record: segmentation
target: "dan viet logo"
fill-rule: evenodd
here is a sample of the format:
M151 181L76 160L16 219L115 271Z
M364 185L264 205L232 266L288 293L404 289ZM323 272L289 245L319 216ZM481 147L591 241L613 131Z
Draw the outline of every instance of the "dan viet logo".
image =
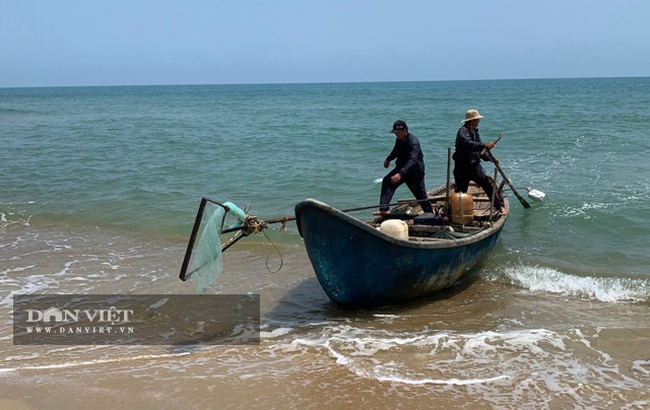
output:
M54 333L65 334L75 334L79 335L86 334L134 334L134 326L126 326L134 312L132 309L118 309L113 306L107 309L60 309L53 306L45 310L31 309L25 309L26 316L25 325L25 330L28 334L32 333L41 334L39 333L50 334Z
M108 309L76 309L72 310L66 309L59 309L52 306L44 311L33 309L26 309L27 316L26 323L33 323L41 322L48 323L64 323L79 322L80 320L95 323L128 323L130 315L131 317L134 311L130 309L118 309L112 306Z
M43 344L60 345L139 345L236 344L260 344L260 295L157 295L153 294L139 295L82 295L76 294L54 295L33 295L13 294L13 345Z

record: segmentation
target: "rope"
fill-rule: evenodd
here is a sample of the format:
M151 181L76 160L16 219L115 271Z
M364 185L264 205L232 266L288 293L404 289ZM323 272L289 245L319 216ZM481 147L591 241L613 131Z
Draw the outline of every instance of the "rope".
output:
M267 239L271 244L273 248L269 253L266 258L265 263L267 271L271 273L278 273L282 269L283 265L283 257L278 247L277 246L277 242L279 242L280 235L279 233L276 239L276 243L273 242L266 233L267 232L263 230L262 232ZM274 271L269 268L269 260L274 249L280 257L280 264L277 270ZM280 233L284 231L286 226L286 221L281 223L282 225L280 229Z

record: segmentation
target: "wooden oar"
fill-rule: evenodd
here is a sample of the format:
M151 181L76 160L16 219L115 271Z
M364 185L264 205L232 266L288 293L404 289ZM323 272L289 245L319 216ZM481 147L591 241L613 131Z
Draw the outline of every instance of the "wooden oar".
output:
M495 166L504 179L504 181L508 184L512 191L515 195L524 208L531 208L530 204L520 195L510 180L506 175L498 163L498 161L488 149L487 154L491 160L495 165Z
M484 148L481 153L482 156L487 155L492 161L495 165L496 168L502 176L504 180L509 186L524 208L531 208L530 204L520 195L504 172L491 152L489 148ZM496 139L492 142L493 146L497 144L502 137L501 132Z

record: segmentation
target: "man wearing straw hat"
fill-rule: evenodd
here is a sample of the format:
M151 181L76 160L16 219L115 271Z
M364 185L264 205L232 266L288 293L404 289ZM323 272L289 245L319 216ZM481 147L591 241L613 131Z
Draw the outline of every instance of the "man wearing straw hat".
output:
M458 130L455 145L455 150L453 157L455 165L453 171L455 182L455 188L456 192L467 192L470 180L476 182L485 192L490 199L494 195L495 201L494 206L504 215L507 211L495 185L495 181L491 177L487 176L481 164L481 159L488 161L491 159L486 155L481 156L481 152L485 149L492 149L495 144L491 142L483 143L480 138L479 134L478 125L482 117L476 109L471 109L466 112L462 127Z

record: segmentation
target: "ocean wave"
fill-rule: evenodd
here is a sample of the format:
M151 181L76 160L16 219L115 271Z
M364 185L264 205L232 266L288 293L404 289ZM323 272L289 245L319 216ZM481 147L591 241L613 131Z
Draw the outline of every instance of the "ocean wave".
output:
M25 215L9 211L5 212L0 212L0 228L2 228L14 225L29 226L33 215Z
M519 266L507 268L504 272L505 276L514 284L528 290L555 293L573 296L577 296L589 299L612 303L617 302L646 302L650 297L650 280L646 279L602 277L585 277L564 273L548 267L532 266Z
M563 391L573 386L600 385L611 385L625 389L638 389L641 385L639 381L619 373L616 366L601 359L609 357L607 353L593 347L593 340L598 334L587 336L579 329L558 332L541 328L495 331L461 332L426 330L419 332L390 331L385 329L371 329L339 324L325 327L311 337L297 338L292 341L293 348L322 349L339 365L359 377L393 384L423 387L440 385L453 386L473 386L481 391L487 391L496 386L517 386L537 380L544 380L548 390L540 389L540 401L547 393ZM636 363L638 373L643 373L646 367L641 363ZM586 354L576 356L576 349Z

